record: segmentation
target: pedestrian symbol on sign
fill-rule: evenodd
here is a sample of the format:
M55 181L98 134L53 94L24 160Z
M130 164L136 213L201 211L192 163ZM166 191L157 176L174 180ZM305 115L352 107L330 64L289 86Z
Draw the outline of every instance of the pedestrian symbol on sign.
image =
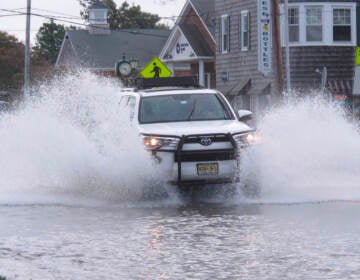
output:
M155 57L140 71L141 76L144 78L160 78L171 77L172 73L167 67L159 58Z
M154 73L154 78L160 78L161 68L157 66L156 62L153 62L153 66L154 66L152 71L150 72L153 73Z

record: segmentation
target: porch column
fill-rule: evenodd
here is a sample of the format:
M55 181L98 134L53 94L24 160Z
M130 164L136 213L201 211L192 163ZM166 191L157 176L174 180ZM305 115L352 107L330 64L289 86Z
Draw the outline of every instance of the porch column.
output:
M170 76L174 77L174 63L172 62L167 62L166 64L168 68L172 73L172 75Z
M203 60L199 60L199 85L201 86L205 86L205 75L204 66L204 62Z

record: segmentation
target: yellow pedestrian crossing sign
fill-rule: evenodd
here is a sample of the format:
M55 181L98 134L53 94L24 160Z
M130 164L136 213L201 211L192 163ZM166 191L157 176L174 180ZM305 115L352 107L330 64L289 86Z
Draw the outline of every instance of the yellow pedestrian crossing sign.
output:
M356 47L355 63L356 66L359 66L360 64L360 47Z
M140 72L140 73L143 78L160 78L171 77L172 73L167 67L158 57L154 57Z

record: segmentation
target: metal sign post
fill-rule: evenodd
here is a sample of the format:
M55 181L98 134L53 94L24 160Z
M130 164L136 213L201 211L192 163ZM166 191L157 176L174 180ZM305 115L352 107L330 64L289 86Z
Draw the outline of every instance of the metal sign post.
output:
M30 26L31 6L31 0L27 0L27 4L26 23L26 34L25 53L25 60L24 79L24 97L27 97L29 94L29 90L30 70Z
M289 96L291 92L290 64L290 60L289 41L289 30L288 7L288 0L285 0L284 5L284 13L285 21L284 19L285 29L285 37L284 35L285 43L285 51L286 57L285 56L286 63L285 61L286 75L286 92Z

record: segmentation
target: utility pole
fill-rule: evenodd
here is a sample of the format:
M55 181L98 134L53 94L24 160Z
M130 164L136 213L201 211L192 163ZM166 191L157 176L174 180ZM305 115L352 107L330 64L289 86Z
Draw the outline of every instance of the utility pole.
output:
M285 29L285 37L284 35L285 41L285 52L286 56L285 58L286 78L286 92L289 96L290 94L291 89L290 66L290 61L289 42L289 28L288 9L288 0L285 0L284 5L284 13L285 21L284 19Z
M27 4L26 23L26 33L25 52L25 60L24 79L24 95L25 99L28 96L29 92L30 69L30 26L31 6L31 0L27 0Z

